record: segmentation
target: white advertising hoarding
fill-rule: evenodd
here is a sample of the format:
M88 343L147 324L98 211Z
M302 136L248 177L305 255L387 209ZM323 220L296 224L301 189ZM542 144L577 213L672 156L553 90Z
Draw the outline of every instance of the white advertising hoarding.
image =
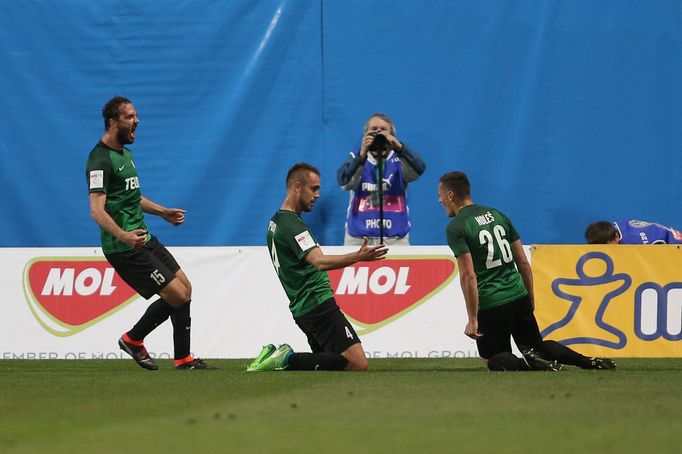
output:
M79 358L114 358L127 357L118 349L117 339L139 319L149 303L124 284L104 259L99 248L0 248L0 276L4 297L5 327L0 334L0 359ZM380 262L361 263L345 270L334 270L330 275L337 301L357 329L368 357L477 357L475 343L463 334L466 315L454 259L447 246L392 247L388 259ZM192 351L196 356L210 358L244 358L256 356L263 344L288 342L296 351L309 351L305 337L293 322L286 297L280 285L265 247L212 247L198 248L170 247L171 251L192 282ZM147 337L144 344L155 357L172 357L171 325L169 320ZM345 253L354 249L341 247L323 247L326 253Z

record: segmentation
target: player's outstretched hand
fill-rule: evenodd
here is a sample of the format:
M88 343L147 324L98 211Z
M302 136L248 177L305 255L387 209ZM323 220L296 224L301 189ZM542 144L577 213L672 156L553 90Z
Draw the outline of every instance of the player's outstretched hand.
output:
M388 252L388 248L384 244L373 246L368 246L368 238L364 236L362 247L357 251L358 261L371 261L380 260L384 259Z
M176 226L184 223L186 210L181 209L177 208L167 208L161 215L163 219Z

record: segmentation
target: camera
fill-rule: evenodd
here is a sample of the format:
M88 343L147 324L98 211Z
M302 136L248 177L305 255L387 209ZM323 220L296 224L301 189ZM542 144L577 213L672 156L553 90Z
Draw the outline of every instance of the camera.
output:
M386 151L388 143L388 139L382 134L378 133L374 136L373 140L369 146L369 151Z

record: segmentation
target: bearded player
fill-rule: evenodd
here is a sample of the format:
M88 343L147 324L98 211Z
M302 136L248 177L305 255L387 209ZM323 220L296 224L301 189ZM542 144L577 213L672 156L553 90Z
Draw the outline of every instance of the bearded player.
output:
M86 170L91 216L100 228L102 249L105 256L123 280L147 300L156 294L160 297L152 302L137 323L118 340L119 347L133 358L138 365L148 370L157 370L158 366L150 356L143 342L146 336L170 317L173 326L174 370L216 369L190 354L190 315L191 285L187 277L169 251L149 232L145 223L143 213L156 215L176 226L185 221L185 210L165 207L146 198L141 193L139 180L131 151L124 146L134 142L139 120L137 112L130 100L119 96L108 101L102 111L106 131L88 156Z

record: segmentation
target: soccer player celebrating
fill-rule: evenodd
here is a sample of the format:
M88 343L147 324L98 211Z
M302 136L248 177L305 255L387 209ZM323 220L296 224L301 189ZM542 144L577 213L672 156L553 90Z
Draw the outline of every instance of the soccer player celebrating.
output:
M589 244L682 244L682 232L671 227L656 223L638 220L631 219L627 220L620 220L612 222L606 221L594 222L587 227L585 234L585 238Z
M273 344L266 345L255 360L248 366L247 371L292 370L341 370L362 371L367 369L368 365L359 337L334 300L327 270L342 268L357 262L382 260L388 251L385 245L367 246L367 238L358 251L343 255L325 255L313 235L300 216L303 211L309 212L320 195L320 171L308 163L297 163L289 170L286 179L286 196L280 208L270 220L267 231L267 244L276 273L290 302L289 307L295 322L307 337L312 353L295 353L287 343L276 348Z
M118 343L121 349L131 356L140 366L148 370L159 369L143 344L144 337L170 317L173 325L174 369L216 369L190 355L190 315L191 285L187 277L171 254L148 230L144 221L143 212L157 215L174 225L181 225L185 219L185 209L167 208L148 199L141 194L138 176L131 152L125 145L133 143L139 121L136 109L130 101L123 97L113 97L103 108L105 131L101 139L89 154L86 169L91 215L100 228L103 254L117 272L134 290L147 299L157 294L161 297L154 301L131 330L123 334Z
M465 334L476 341L479 354L490 371L548 370L555 371L561 370L563 364L575 365L585 369L613 369L617 366L611 359L586 357L555 341L543 341L534 314L532 271L524 252L520 237L508 217L495 208L474 204L470 194L470 184L466 175L461 172L449 172L440 177L438 186L439 200L448 216L453 217L446 229L447 241L457 259L462 290L464 295L468 319L465 329ZM511 352L511 336L524 357L520 359Z

